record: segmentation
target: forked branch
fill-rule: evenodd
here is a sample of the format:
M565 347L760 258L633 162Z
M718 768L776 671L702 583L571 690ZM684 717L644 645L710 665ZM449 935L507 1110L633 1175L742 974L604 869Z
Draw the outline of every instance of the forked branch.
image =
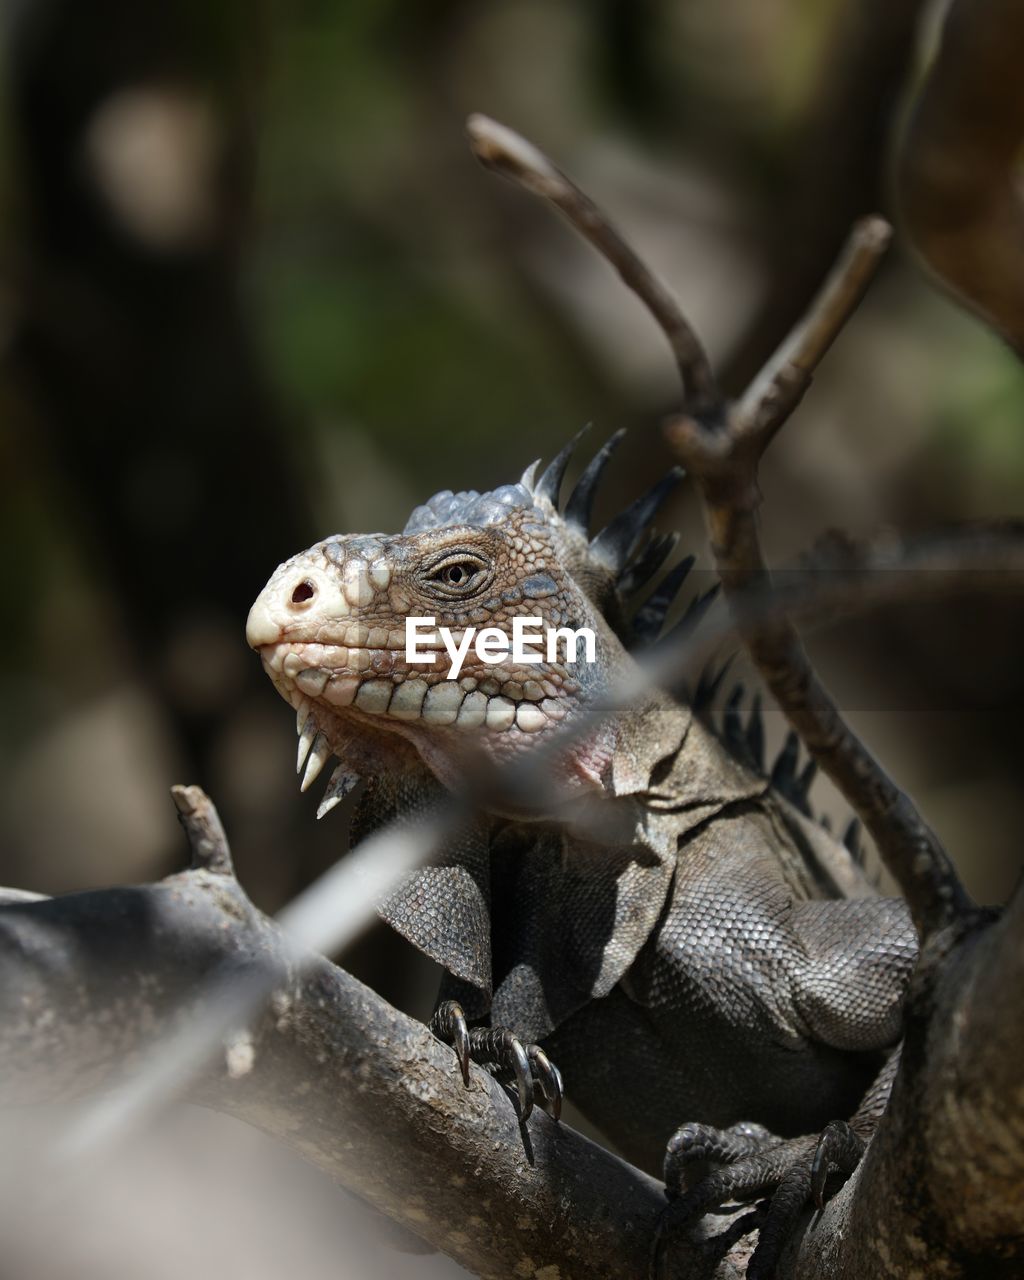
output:
M677 303L597 206L538 149L512 131L482 116L473 116L468 125L473 151L486 165L554 204L619 272L669 336L684 380L683 414L668 425L669 441L700 485L714 554L727 594L734 599L751 586L771 587L758 529L758 467L766 447L799 402L817 366L852 313L888 244L891 231L882 218L869 218L856 225L843 256L808 313L735 405L723 404L703 349ZM832 778L875 839L881 855L907 899L922 938L945 926L969 909L970 902L944 849L915 807L849 727L815 673L794 627L782 617L766 623L740 625L743 639L772 693L815 759Z
M868 218L856 225L839 262L807 314L721 423L709 424L692 417L677 418L667 425L668 439L701 488L714 556L727 594L735 600L750 586L770 589L770 572L763 553L757 511L760 499L756 476L762 456L799 401L817 366L855 308L889 242L889 227L881 218ZM907 900L922 939L949 924L971 907L947 852L908 796L895 782L850 727L815 672L795 627L781 614L769 623L740 624L743 640L771 692L819 765L828 773L863 822Z

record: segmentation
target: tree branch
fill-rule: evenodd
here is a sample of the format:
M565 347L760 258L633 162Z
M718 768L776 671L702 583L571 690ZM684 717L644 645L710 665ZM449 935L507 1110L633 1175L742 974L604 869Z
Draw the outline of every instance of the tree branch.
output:
M763 454L800 399L815 368L856 306L889 240L889 229L882 219L871 218L857 225L837 266L803 320L721 424L709 424L692 417L675 419L667 425L667 438L700 485L715 561L730 601L737 601L750 584L771 583L759 532L757 472ZM942 929L971 905L947 854L912 802L852 730L816 674L794 625L781 616L766 624L740 625L742 638L767 685L813 757L835 783L877 843L879 853L906 898L921 938Z
M813 373L862 295L889 241L889 226L880 218L868 218L856 226L843 256L804 318L736 405L723 406L700 345L673 299L670 313L686 339L686 351L700 353L697 367L704 393L688 388L685 414L667 425L669 441L700 487L716 564L731 604L754 582L771 586L755 514L760 500L756 478L761 456L799 401ZM971 907L950 859L913 804L851 730L816 675L792 623L778 617L767 625L740 624L743 641L778 703L816 761L832 779L875 839L880 855L904 893L922 939L943 928ZM468 124L474 152L489 166L555 204L613 265L658 318L663 288L590 199L529 142L485 117L473 116ZM652 303L651 280L658 287Z
M196 786L175 785L171 789L171 795L190 846L192 857L191 866L193 870L207 870L215 874L234 876L233 863L226 835L217 810L203 790Z
M868 286L891 239L891 227L881 217L866 217L856 224L840 258L807 313L750 385L734 410L737 421L762 434L766 443L797 406L821 361L855 309Z
M187 1087L186 1098L239 1117L274 1136L391 1217L483 1277L531 1276L545 1265L564 1277L644 1277L647 1251L664 1201L659 1183L537 1110L521 1133L510 1097L488 1074L474 1066L470 1088L465 1090L452 1053L425 1030L326 959L314 958L297 974L289 941L248 900L232 876L198 868L149 886L86 893L0 907L0 1100L5 1106L59 1102L83 1097L118 1081L125 1065L142 1062L168 1026L201 1017L212 977L231 964L240 978L275 970L279 978L267 1011L231 1036L215 1059Z
M169 1026L201 1019L228 965L243 985L275 976L267 1009L222 1039L216 1057L182 1083L183 1097L245 1120L274 1137L390 1217L482 1277L647 1279L651 1248L665 1202L660 1184L538 1110L521 1128L511 1099L492 1077L474 1065L467 1091L450 1050L341 969L316 956L296 966L294 944L250 903L232 874L199 867L152 885L23 902L0 893L0 1103L6 1106L68 1102L110 1087L128 1066L144 1063ZM885 1241L903 1275L926 1256L930 1266L1024 1255L1020 1226L1024 1178L1024 1103L1016 1077L1024 1018L1024 894L1001 923L979 912L928 946L909 1003L904 1069L882 1128L857 1174L800 1237L778 1271L778 1280L874 1280L878 1273L875 1241ZM701 1237L673 1242L673 1273L681 1280L707 1280L710 1259L716 1280L737 1280L750 1250L737 1235L755 1221L742 1210L732 1222L717 1220L722 1242ZM196 789L191 795L216 822L215 810Z

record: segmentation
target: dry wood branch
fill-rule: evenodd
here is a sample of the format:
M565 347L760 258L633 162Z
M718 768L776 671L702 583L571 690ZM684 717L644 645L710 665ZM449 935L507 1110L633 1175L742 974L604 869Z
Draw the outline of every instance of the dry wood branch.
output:
M900 152L898 172L899 193L904 219L913 243L946 286L1017 349L1024 355L1024 199L1020 184L1020 157L1024 136L1024 98L1020 84L1020 51L1024 43L1024 8L1015 0L955 0L947 15L941 47L915 106Z
M759 534L757 473L762 454L794 408L814 369L856 306L888 242L888 225L875 217L857 225L838 264L809 312L738 405L718 427L689 417L667 424L668 439L700 485L715 559L728 597L734 601L750 584L771 584ZM913 804L847 724L815 672L793 623L781 617L767 624L741 624L742 639L774 696L812 755L840 789L874 839L882 857L907 900L922 939L943 928L971 905L950 859Z
M204 791L200 787L175 785L171 789L172 797L191 849L193 870L204 869L216 874L233 875L234 871L229 845L218 812Z
M808 312L737 405L725 408L719 399L703 351L674 301L671 312L685 337L690 366L699 352L696 367L708 395L695 395L691 376L686 413L667 425L670 443L701 489L715 560L731 602L753 584L771 585L759 535L757 472L762 454L799 401L813 373L855 307L888 244L889 226L880 218L868 218L855 227L844 254ZM905 895L922 938L945 926L971 905L948 856L911 801L854 734L814 672L795 628L782 618L765 625L742 624L741 635L769 688L816 761L831 777L874 838L881 855ZM590 199L529 142L485 117L473 116L468 124L474 151L485 164L555 204L611 262L630 264L622 279L658 314L650 299L650 273Z
M839 259L806 315L747 389L735 409L736 423L761 434L766 442L796 407L808 386L817 367L855 309L869 284L891 239L891 228L885 220L876 216L865 218L856 224Z
M188 1086L187 1098L244 1120L274 1136L333 1178L482 1277L534 1276L646 1278L650 1247L664 1203L661 1185L537 1110L521 1131L511 1100L490 1076L475 1066L466 1091L450 1050L326 959L314 958L297 970L290 942L248 900L232 875L195 869L153 885L14 903L0 907L0 1101L4 1105L64 1103L107 1086L129 1062L144 1060L166 1023L202 1017L211 977L231 962L240 973L277 974L268 1009L222 1041L219 1053ZM926 948L910 1009L903 1079L884 1127L860 1170L783 1260L777 1280L873 1280L879 1273L875 1242L882 1240L908 1275L923 1257L951 1275L968 1256L1020 1260L1024 1100L1016 1086L1024 1011L1023 895L1001 923L979 913ZM674 1273L681 1280L708 1279L707 1251L682 1241L675 1244ZM734 1248L716 1265L715 1280L735 1280L748 1253L721 1221ZM467 1212L467 1187L475 1205L487 1203L487 1213ZM1002 1003L983 997L994 989L1007 993Z
M593 201L534 145L510 129L478 113L467 120L467 129L474 154L485 166L553 204L579 232L601 253L653 316L670 344L683 383L683 406L687 412L701 415L714 412L721 404L710 363L700 341L670 290L633 250Z
M100 891L0 908L0 1100L7 1106L77 1099L119 1078L125 1064L144 1059L167 1023L201 1019L210 976L232 963L242 978L250 972L279 974L269 1007L188 1085L187 1098L234 1115L275 1136L347 1187L481 1276L531 1275L543 1265L566 1277L644 1277L649 1243L664 1202L658 1183L536 1110L522 1133L511 1100L492 1078L474 1066L469 1090L464 1088L453 1055L424 1029L325 959L315 958L298 974L290 945L276 926L254 909L232 876L195 869L150 886ZM486 1214L467 1209L467 1187L475 1205L489 1204Z

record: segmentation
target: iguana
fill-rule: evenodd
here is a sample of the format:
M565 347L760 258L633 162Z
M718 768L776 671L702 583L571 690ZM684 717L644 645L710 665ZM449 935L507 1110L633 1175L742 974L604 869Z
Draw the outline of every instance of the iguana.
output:
M915 934L903 901L877 895L854 854L808 815L809 769L797 776L795 739L766 774L760 710L744 725L732 697L719 735L701 712L709 687L688 700L650 691L633 707L592 723L545 766L545 785L482 813L430 864L408 876L379 908L385 919L446 971L432 1029L456 1048L466 1080L470 1058L518 1082L524 1114L537 1094L558 1115L564 1075L569 1098L631 1161L664 1174L687 1218L723 1201L776 1193L749 1274L768 1275L788 1225L832 1165L853 1168L885 1099L900 1034L902 1000L917 951ZM297 710L303 789L337 756L322 813L362 780L353 840L395 817L425 810L483 759L512 762L575 722L634 664L628 648L657 636L692 559L657 577L676 542L648 529L658 506L680 477L675 471L592 538L587 534L595 487L621 432L600 449L562 507L560 494L575 440L536 478L536 463L519 482L488 492L439 493L414 510L402 534L332 536L280 565L252 607L246 635L280 694ZM456 681L439 640L432 666L406 662L407 618L430 617L460 642L469 627L510 629L516 615L596 635L594 662L484 663L471 647ZM709 600L698 596L680 626L691 627Z

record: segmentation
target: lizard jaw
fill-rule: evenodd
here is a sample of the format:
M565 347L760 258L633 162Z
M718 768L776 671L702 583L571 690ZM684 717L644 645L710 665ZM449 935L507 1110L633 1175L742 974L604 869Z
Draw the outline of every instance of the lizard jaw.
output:
M357 650L318 643L287 641L259 649L264 667L281 696L296 710L299 741L297 771L302 773L301 790L309 789L333 754L344 763L333 773L320 817L354 786L356 778L395 768L395 755L412 747L443 784L456 788L478 763L481 751L496 761L510 759L552 733L571 712L571 702L579 688L566 677L517 682L492 665L453 682L434 675L431 682L409 672L396 652ZM573 791L603 789L601 778L606 753L588 740L571 746L557 772ZM345 654L345 666L331 668Z

